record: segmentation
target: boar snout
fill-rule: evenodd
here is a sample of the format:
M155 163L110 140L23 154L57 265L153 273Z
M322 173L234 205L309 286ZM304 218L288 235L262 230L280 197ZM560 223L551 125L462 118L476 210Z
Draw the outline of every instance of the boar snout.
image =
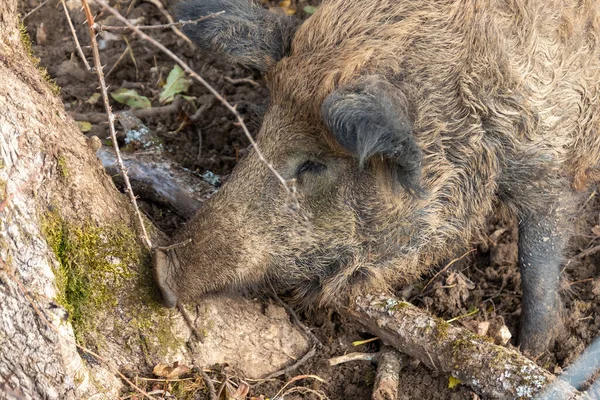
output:
M177 268L178 260L175 252L168 250L162 250L156 248L152 250L152 258L154 279L160 291L162 299L162 302L166 307L171 308L175 307L177 303L177 296L175 286L172 280L172 271Z

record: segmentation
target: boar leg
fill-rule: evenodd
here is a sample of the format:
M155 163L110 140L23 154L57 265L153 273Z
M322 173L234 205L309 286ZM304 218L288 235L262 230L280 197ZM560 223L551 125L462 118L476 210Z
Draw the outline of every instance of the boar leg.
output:
M561 325L559 311L560 302L558 293L560 280L560 272L567 235L561 227L565 225L560 223L558 217L534 214L529 214L522 217L519 223L519 239L518 244L519 262L522 279L522 311L519 338L522 351L532 356L538 356L548 348Z

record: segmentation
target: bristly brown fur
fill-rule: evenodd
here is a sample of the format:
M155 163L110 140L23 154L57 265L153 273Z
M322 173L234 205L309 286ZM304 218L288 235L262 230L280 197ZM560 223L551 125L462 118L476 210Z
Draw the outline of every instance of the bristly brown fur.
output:
M289 198L253 152L240 162L227 183L172 242L194 241L188 246L174 250L180 264L169 284L179 299L186 300L228 287L245 286L268 278L296 291L301 301L323 303L357 285L386 286L413 280L432 265L451 258L476 238L498 199L517 214L552 211L569 215L598 176L600 164L600 1L586 0L325 0L315 13L296 30L290 52L266 72L272 99L258 138L258 145L282 176L298 181L300 212L289 210ZM338 144L322 120L321 105L332 93L367 76L383 76L411 103L411 127L415 142L422 153L420 182L425 194L418 196L389 188L386 161L375 157L362 169L356 159ZM296 173L306 160L326 165L326 172Z

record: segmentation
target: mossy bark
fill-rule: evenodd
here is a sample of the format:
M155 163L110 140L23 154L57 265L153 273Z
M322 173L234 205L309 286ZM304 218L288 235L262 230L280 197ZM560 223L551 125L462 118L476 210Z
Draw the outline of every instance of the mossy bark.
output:
M446 322L432 316L410 304L383 294L374 294L357 297L348 301L349 306L339 309L345 314L364 325L368 331L379 336L385 343L439 371L449 374L485 398L502 399L525 399L540 395L548 384L555 380L554 376L516 351L495 345L486 339L471 332L451 325ZM553 393L544 393L548 398L575 399L580 394L563 381L552 386Z

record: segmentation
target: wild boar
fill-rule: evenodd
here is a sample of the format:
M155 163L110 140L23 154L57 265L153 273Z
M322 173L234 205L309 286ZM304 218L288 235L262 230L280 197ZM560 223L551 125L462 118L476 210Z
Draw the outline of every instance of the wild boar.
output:
M223 187L171 241L186 244L167 251L154 251L154 274L167 306L198 298L207 293L271 283L293 292L303 303L326 304L351 291L366 291L410 283L434 266L459 254L478 237L496 206L519 219L519 260L522 277L522 317L519 338L522 349L537 355L553 342L559 323L559 281L564 252L570 236L572 218L598 177L600 153L600 3L596 0L325 0L302 25L287 16L278 16L246 0L190 0L179 7L181 19L192 19L223 10L223 15L184 27L184 32L205 50L264 72L271 93L270 104L257 137L258 147L283 178L295 184L297 199L293 201L254 150L241 160ZM289 207L297 200L298 210Z

